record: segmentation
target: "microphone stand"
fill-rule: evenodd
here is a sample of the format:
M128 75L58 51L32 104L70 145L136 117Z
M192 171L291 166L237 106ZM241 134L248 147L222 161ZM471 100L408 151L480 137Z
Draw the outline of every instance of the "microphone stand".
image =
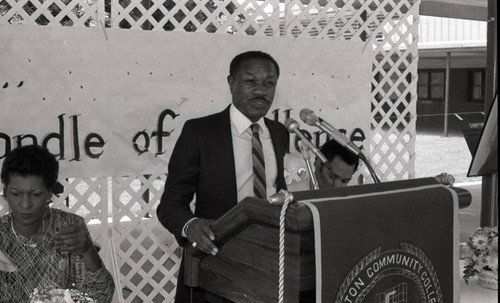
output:
M300 144L299 147L300 147L302 156L306 164L309 175L310 175L311 183L314 189L317 190L319 189L319 186L315 175L312 169L311 162L310 164L310 159L309 148L304 144Z
M371 176L375 183L381 183L381 182L379 178L376 174L368 158L360 151L359 153L359 157L366 165L369 171Z

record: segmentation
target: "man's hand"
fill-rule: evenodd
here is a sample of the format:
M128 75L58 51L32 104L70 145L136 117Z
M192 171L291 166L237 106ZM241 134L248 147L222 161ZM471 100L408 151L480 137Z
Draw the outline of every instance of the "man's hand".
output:
M211 229L211 225L213 224L214 220L200 219L196 219L188 225L186 232L187 239L191 244L194 247L208 254L217 255L218 249L213 243L215 237Z
M453 184L455 181L455 179L453 175L445 173L442 173L434 177L439 183L445 186L453 186Z

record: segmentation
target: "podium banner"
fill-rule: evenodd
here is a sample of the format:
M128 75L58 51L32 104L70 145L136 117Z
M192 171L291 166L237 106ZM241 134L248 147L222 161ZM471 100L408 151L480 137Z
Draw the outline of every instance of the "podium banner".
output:
M313 215L316 262L316 294L317 302L399 302L421 302L458 302L458 198L454 191L425 179L408 181L402 181L365 187L349 187L339 190L330 191L327 198L317 198L299 201L309 207Z

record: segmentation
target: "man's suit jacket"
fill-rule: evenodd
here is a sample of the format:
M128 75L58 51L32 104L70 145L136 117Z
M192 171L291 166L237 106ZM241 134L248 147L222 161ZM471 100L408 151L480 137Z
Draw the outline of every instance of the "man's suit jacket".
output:
M209 219L217 219L237 204L237 189L229 110L228 106L224 111L205 117L189 120L185 124L176 144L169 162L167 179L164 192L157 210L159 220L176 238L180 245L184 245L185 240L181 235L182 229L186 222L194 216ZM281 123L264 118L266 125L269 129L277 161L277 175L276 186L278 190L287 188L284 176L283 160L289 144L289 133ZM192 213L189 206L194 194L196 194L195 214Z

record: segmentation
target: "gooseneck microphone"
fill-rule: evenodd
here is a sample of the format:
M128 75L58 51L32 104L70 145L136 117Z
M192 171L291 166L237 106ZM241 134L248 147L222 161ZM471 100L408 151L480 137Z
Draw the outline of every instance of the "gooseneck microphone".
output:
M288 118L285 122L285 125L287 129L290 133L294 133L299 137L303 144L305 144L315 155L319 157L322 162L328 162L325 156L318 150L314 144L307 139L300 130L300 127L298 122L292 118Z
M346 136L339 131L334 127L325 121L321 121L312 110L305 108L301 110L300 115L301 120L308 125L317 127L322 130L326 133L334 140L346 148L351 152L361 158L365 157L361 151L360 151L358 147L348 140Z
M320 128L326 132L330 132L334 130L334 127L330 124L316 116L316 114L311 110L307 108L305 108L301 110L299 115L300 115L301 120L308 125L312 126L316 126Z
M321 161L323 163L331 170L331 166L329 162L326 158L314 144L307 139L300 130L300 127L298 122L292 118L288 118L285 122L285 125L287 129L290 133L294 133L299 137L303 144L305 144Z

